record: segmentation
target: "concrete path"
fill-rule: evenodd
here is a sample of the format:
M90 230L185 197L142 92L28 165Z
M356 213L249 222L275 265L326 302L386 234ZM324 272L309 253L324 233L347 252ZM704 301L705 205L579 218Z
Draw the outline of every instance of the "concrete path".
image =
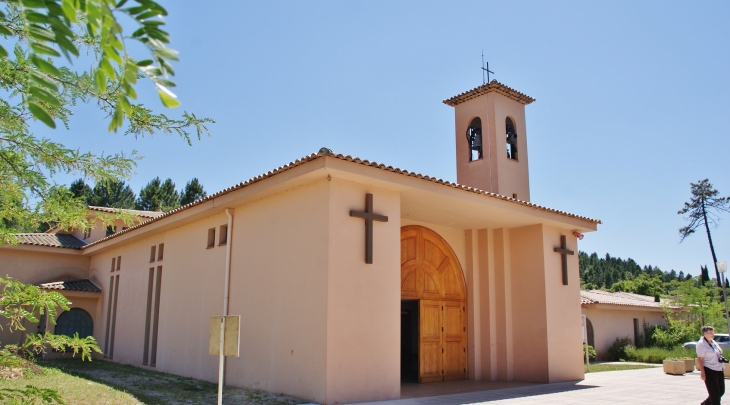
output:
M700 372L687 373L683 376L671 376L663 373L661 368L591 373L587 373L585 381L565 383L548 384L437 396L367 403L370 405L402 405L425 404L454 405L487 403L491 404L522 404L527 405L560 404L564 405L583 404L628 404L657 405L700 404L707 396L704 384L699 378ZM729 397L726 402L730 403Z

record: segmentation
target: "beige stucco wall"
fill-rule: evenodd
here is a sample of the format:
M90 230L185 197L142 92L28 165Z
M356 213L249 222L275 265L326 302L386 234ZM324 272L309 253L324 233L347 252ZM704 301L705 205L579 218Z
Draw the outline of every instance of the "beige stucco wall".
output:
M634 342L634 325L633 320L638 318L639 326L639 333L644 333L644 322L653 325L667 325L663 310L659 308L653 309L636 307L613 305L597 305L584 305L581 311L586 316L593 326L595 347L598 357L601 358L617 338L629 337Z
M327 403L346 403L400 398L400 390L400 221L400 201L398 193L380 188L334 178L330 183L329 208L329 243L327 323ZM365 264L365 220L348 216L350 210L362 211L365 207L365 193L373 194L374 213L388 216L388 223L377 222L373 223L373 264Z
M8 275L22 282L30 284L38 284L47 282L75 280L88 278L89 258L80 255L78 251L68 249L28 246L20 246L16 247L6 247L0 248L0 273L4 276Z
M465 273L469 294L469 344L470 377L477 380L551 382L578 380L583 378L582 360L579 351L581 339L580 300L577 256L569 257L569 286L562 285L561 256L552 250L559 245L560 235L566 235L569 248L577 251L575 237L567 231L542 225L533 225L525 227L471 230L464 232L467 255Z

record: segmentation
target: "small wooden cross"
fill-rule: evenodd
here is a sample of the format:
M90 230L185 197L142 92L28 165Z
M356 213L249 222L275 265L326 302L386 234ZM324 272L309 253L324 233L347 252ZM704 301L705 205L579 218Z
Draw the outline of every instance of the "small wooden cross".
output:
M562 273L563 285L568 285L568 272L567 255L574 255L574 251L570 250L566 248L566 236L561 234L561 246L554 248L554 252L560 253L562 257Z
M365 219L366 238L365 239L366 246L365 247L365 261L368 265L373 263L373 221L384 222L388 222L388 217L386 216L373 213L373 195L367 192L366 196L365 211L360 211L350 210L350 216Z

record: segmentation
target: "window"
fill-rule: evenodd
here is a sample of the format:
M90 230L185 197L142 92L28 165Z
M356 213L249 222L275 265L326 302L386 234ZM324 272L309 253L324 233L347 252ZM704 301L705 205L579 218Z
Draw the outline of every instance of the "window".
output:
M214 247L215 243L215 228L210 228L208 231L208 237L207 244L207 248L211 248Z
M228 230L228 226L226 225L221 225L220 228L219 241L219 245L226 245L227 243Z
M156 253L156 246L152 245L150 249L150 257L149 262L153 262L155 261Z
M508 159L514 160L518 160L517 137L517 131L516 133L514 122L508 117L505 122L506 128L506 143L507 155Z
M116 265L116 258L114 257L112 258L111 267L111 268L112 273L115 269Z
M88 239L90 237L91 233L91 228L84 230L83 237L84 240Z
M120 270L121 262L121 256L118 256L117 259L116 266L116 270L118 271Z
M79 333L79 338L84 338L93 335L93 322L91 316L85 310L78 308L72 308L68 311L64 311L57 319L57 322L54 333L57 335L63 335L73 337L75 333Z
M106 235L107 237L113 235L115 232L115 227L113 226L107 226L106 229Z
M467 142L469 149L469 161L472 161L482 159L483 155L482 140L482 130L481 119L478 117L472 120L468 127L466 132Z
M158 255L157 260L163 260L164 250L164 242L163 244L159 244L158 249Z
M512 197L514 198L512 199L517 199L517 194L515 193L513 193Z

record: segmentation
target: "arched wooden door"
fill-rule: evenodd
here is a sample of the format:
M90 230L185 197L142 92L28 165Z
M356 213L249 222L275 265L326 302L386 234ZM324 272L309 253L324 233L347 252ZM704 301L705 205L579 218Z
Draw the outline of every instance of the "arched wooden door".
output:
M406 226L401 229L401 296L403 300L419 300L419 382L431 382L467 379L466 367L466 291L464 277L459 263L453 251L445 240L433 231L421 226Z

